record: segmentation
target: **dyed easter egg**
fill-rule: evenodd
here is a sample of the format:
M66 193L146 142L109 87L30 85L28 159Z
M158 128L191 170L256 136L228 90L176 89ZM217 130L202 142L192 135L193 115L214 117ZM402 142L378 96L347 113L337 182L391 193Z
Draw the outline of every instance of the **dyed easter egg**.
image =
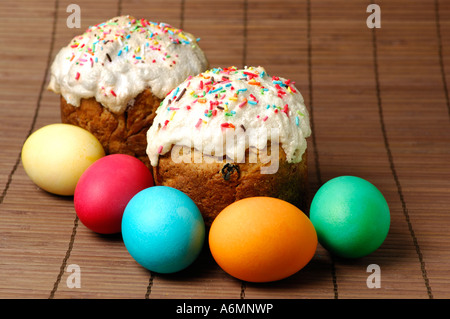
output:
M59 195L73 195L79 178L88 167L97 160L105 155L104 151L102 146L95 136L86 130L74 125L58 123L48 125L41 128L30 135L25 142L22 149L21 160L26 173L33 182L43 190Z
M330 180L323 185L314 196L310 209L310 218L317 232L319 243L325 248L335 255L346 258L357 258L365 256L378 249L387 236L390 226L390 213L388 205L381 192L371 183L361 178L352 176L342 176Z
M186 268L197 258L203 247L205 236L205 225L201 213L193 201L184 193L176 189L165 186L155 186L143 190L134 196L127 205L122 220L122 235L125 246L132 257L142 266L151 271L159 273L174 273Z
M81 222L88 228L95 232L105 234L111 234L120 232L122 217L126 206L131 198L140 191L154 185L151 171L138 159L132 156L123 154L113 154L104 157L98 160L86 169L80 178L77 184L74 195L74 204L75 210Z
M314 255L317 247L317 237L314 227L306 215L299 209L290 203L276 198L264 197L250 197L233 203L220 212L211 225L209 236L209 244L212 255L219 266L230 275L239 279L250 282L269 282L283 279L292 275L307 265Z

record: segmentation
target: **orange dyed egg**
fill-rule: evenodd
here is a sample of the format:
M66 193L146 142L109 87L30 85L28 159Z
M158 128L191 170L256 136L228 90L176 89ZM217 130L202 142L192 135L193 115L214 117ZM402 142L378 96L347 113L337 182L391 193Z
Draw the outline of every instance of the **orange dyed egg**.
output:
M240 200L226 207L216 218L210 227L209 240L210 249L214 259L223 270L232 276L248 282L269 282L283 279L292 275L307 265L314 255L317 247L318 239L313 225L305 214L299 209L290 203L276 198L264 197L253 197Z

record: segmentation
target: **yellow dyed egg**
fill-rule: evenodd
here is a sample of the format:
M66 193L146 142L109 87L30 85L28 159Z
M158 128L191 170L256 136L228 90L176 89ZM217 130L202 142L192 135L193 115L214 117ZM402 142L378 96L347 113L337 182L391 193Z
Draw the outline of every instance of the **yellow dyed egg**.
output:
M267 282L279 280L289 277L300 270L309 263L316 251L318 240L314 227L307 216L299 209L290 203L276 198L266 197L253 197L240 200L228 206L216 217L211 226L209 236L209 245L213 258L223 270L232 276L248 282Z
M105 155L104 149L96 137L86 130L76 126L68 124L57 123L45 126L37 130L28 137L23 146L22 151L21 160L26 173L33 182L42 189L48 192L59 195L73 195L78 180L84 171L94 162Z

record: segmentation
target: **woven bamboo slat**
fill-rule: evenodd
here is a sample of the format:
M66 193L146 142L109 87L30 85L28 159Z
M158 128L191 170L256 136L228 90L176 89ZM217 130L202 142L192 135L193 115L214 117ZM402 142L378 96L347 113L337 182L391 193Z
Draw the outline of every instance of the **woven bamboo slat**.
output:
M82 11L82 29L71 29L66 26L67 6L72 2L65 0L20 1L4 0L0 4L0 178L0 298L152 298L156 299L223 298L299 299L406 298L449 298L450 228L450 122L449 84L450 80L450 3L440 0L413 2L404 0L380 1L382 25L380 29L369 29L366 24L368 2L317 0L237 0L216 2L200 0L128 1L77 1ZM72 199L49 194L37 188L25 174L20 158L21 147L29 134L44 125L59 122L59 97L45 89L49 79L49 66L59 49L87 27L120 14L127 14L172 24L198 36L212 67L262 65L272 74L292 79L303 95L310 111L313 135L308 141L310 197L329 179L343 175L356 175L371 181L385 194L391 210L391 228L388 238L377 251L366 257L352 261L335 258L320 246L310 264L293 276L278 282L263 284L245 283L229 276L216 265L207 248L192 266L178 274L162 275L151 273L138 265L127 252L120 236L100 236L90 231L76 219ZM78 264L82 272L81 288L68 288L66 266ZM381 270L381 288L371 289L366 285L369 264L378 264Z

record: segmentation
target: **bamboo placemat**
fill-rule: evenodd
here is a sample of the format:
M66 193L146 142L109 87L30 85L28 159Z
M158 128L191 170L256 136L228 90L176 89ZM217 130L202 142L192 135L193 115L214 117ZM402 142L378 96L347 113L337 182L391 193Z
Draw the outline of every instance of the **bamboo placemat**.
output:
M66 26L68 0L18 1L5 0L0 6L0 298L195 298L350 299L357 298L422 299L450 297L450 238L449 234L450 216L450 104L449 100L450 44L450 3L442 0L408 1L404 0L376 1L381 9L381 28L369 29L366 23L368 2L312 0L258 0L205 1L201 0L94 1L80 0L82 29L71 29ZM207 249L191 267L177 274L163 275L151 273L138 265L126 251L120 236L100 236L90 231L77 220L72 199L51 195L37 188L26 175L20 161L21 146L29 134L44 125L59 122L59 98L46 89L49 77L49 66L58 50L86 28L120 14L127 14L172 24L196 35L212 66L263 65L269 72L294 80L302 93L310 111L313 134L309 141L310 198L329 179L343 175L357 175L375 184L386 197L391 211L391 228L387 239L377 251L366 257L352 261L335 258L319 246L313 260L297 274L279 282L260 284L242 282L227 275L215 263ZM367 266L377 264L381 271L381 288L367 288ZM78 265L81 270L81 288L68 288L68 265Z

